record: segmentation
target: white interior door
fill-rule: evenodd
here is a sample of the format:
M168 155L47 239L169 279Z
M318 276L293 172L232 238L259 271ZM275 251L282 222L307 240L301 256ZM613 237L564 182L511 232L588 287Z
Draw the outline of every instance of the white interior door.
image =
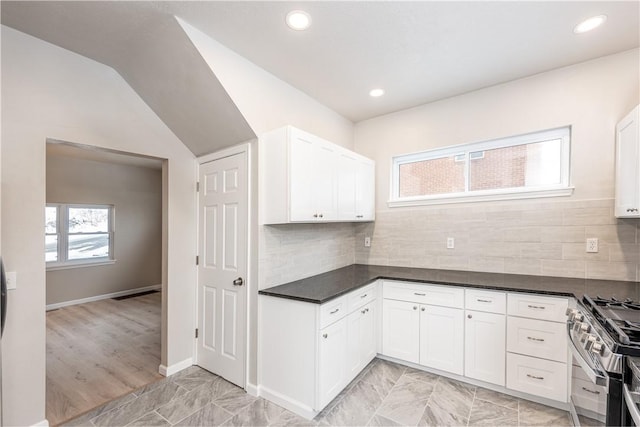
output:
M248 211L247 152L200 164L199 220L198 315L197 364L239 386L245 388L246 304L247 288L244 282L247 270L247 227Z

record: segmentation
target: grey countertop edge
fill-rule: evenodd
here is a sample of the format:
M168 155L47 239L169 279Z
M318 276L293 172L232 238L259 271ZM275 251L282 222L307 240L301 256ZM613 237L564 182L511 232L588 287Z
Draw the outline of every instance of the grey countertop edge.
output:
M373 269L389 269L401 270L406 267L382 266L371 266L354 264L349 266L323 273L303 279L258 291L260 295L270 296L316 304L321 304L325 303L378 280L388 280L472 288L523 293L531 293L550 296L571 297L580 298L582 293L587 293L586 289L590 282L607 284L612 283L619 283L633 286L637 288L640 283L634 282L625 282L606 280L569 278L538 276L522 276L510 274L490 273L467 271L442 270L407 268L413 272L420 271L435 273L456 273L462 275L476 275L499 278L516 276L523 277L534 277L538 283L547 280L552 282L583 283L584 287L581 291L557 290L540 289L534 286L528 287L524 285L517 287L505 285L499 285L472 283L468 283L464 281L449 281L410 277L400 274L375 274L352 282L338 290L319 297L313 297L304 294L309 292L300 292L307 287L323 285L322 277L326 276L325 282L340 278L331 276L337 274L342 270L356 269L359 267L364 270ZM636 299L638 290L634 289L632 299ZM627 291L622 297L629 296Z

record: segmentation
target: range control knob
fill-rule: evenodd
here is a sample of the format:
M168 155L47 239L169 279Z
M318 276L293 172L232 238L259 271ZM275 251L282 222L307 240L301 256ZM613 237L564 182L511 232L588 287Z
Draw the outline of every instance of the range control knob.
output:
M582 322L584 319L584 317L582 313L578 312L574 315L574 320L577 322Z
M580 326L580 332L587 333L588 333L591 331L591 327L589 324L585 323L581 323Z
M603 355L604 351L604 347L605 348L602 342L594 342L591 347L591 351L594 353L601 355Z
M570 322L574 321L575 315L577 314L577 310L572 308L567 308L566 313L568 320L568 322Z

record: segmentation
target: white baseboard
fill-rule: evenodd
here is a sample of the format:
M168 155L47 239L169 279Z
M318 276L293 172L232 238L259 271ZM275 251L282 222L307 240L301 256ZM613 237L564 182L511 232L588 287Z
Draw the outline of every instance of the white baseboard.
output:
M246 392L251 395L255 397L259 397L260 395L260 389L257 385L247 382L246 385Z
M50 425L47 419L46 419L32 425L34 426L31 427L48 427Z
M68 306L86 303L106 299L134 294L148 291L161 290L162 286L160 285L152 285L149 286L133 289L122 291L106 294L90 297L74 300L51 304L47 305L46 308L47 311L56 309Z
M312 420L319 412L314 410L310 407L287 397L277 392L270 390L263 386L259 386L260 396L278 405L295 413L308 420Z
M168 376L172 375L189 367L193 365L193 358L189 358L175 364L169 366L161 365L159 367L159 373L164 376Z

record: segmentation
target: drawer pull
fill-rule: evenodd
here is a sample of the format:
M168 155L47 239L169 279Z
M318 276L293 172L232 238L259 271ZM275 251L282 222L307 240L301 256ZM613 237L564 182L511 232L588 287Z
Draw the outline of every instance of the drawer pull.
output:
M491 303L492 301L493 300L481 299L478 298L477 301L480 302L487 303Z
M590 393L597 395L601 394L600 393L600 391L596 391L589 389L585 387L582 387L583 390Z
M328 336L327 332L326 334L325 332L323 335L323 339L324 337L326 339Z
M369 308L367 308L366 307L365 312L369 312Z
M363 309L362 311L361 309L361 314L365 314L366 312L367 311Z
M527 377L538 380L544 380L544 377L531 375L532 374L526 374Z
M369 295L368 294L364 294L359 297L361 298L365 298Z
M424 311L422 312L426 311L426 308L425 307L421 307L421 311Z
M413 310L417 310L417 306L413 306Z
M541 338L537 338L529 336L528 335L527 339L533 341L542 342L546 341L545 340Z
M336 309L330 312L330 314L334 314L338 312L339 310L339 308L336 308Z
M528 307L532 309L541 309L543 310L547 308L545 306L541 306L533 305L529 304Z
M423 293L414 292L414 295L419 296L427 296L425 295L427 294Z

